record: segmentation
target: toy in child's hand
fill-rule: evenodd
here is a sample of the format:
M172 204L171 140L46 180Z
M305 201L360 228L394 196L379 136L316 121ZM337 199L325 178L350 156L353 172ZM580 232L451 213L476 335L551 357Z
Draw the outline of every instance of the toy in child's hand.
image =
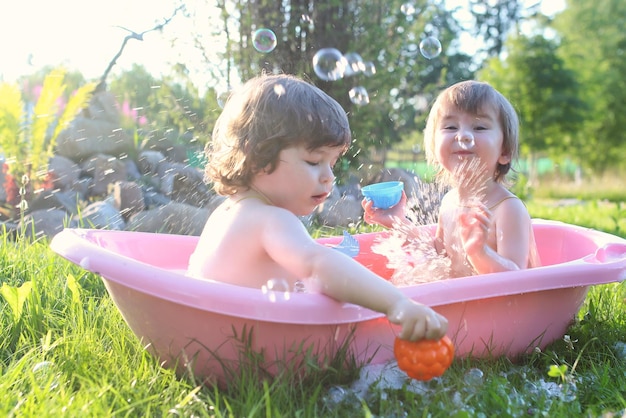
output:
M445 336L438 340L429 340L425 339L414 342L396 338L394 344L394 354L400 369L413 379L426 381L442 375L451 364L454 357L454 347L450 339Z

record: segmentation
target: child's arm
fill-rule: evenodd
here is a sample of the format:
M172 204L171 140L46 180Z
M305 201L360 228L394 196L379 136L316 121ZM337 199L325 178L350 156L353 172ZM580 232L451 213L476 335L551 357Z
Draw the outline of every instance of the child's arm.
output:
M530 235L531 222L530 217L523 203L517 199L512 199L502 203L495 224L493 214L484 205L478 206L460 216L459 221L461 237L468 261L478 274L482 274L523 269L527 267L530 241ZM495 228L496 250L488 245L488 232L490 227Z
M311 278L319 283L320 290L327 295L344 302L353 303L385 314L392 323L400 325L402 329L400 338L411 340L441 338L447 330L447 320L428 307L417 303L409 298L396 287L386 280L378 276L351 258L331 248L321 245L311 238L299 219L285 211L275 210L271 217L265 217L261 241L269 256L285 269L302 278Z

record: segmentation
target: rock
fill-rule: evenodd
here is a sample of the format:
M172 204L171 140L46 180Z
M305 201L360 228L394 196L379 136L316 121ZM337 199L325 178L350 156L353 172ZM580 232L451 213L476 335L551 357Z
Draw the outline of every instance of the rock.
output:
M72 188L79 179L81 172L80 166L70 159L59 155L55 155L50 158L48 162L48 172L50 173L53 180L53 187L62 190L67 190Z
M70 220L70 215L62 209L43 209L30 212L25 216L23 222L19 222L18 231L24 231L26 237L39 239L43 237L52 238L66 227L76 227L77 225Z
M116 156L121 156L128 155L134 148L134 143L133 138L124 132L119 125L105 120L93 120L78 116L72 122L68 127L61 132L57 138L56 149L56 154L63 156L77 162L83 161L92 156L98 154L106 154Z
M157 174L157 171L160 164L166 161L166 157L162 152L153 150L145 150L140 152L138 156L137 163L139 171L142 175L153 175Z
M316 218L321 225L333 227L347 227L351 224L358 222L362 218L363 210L361 204L361 199L351 195L341 195L340 189L334 188L330 196L316 211Z
M185 203L199 207L203 207L208 204L212 196L212 193L203 180L202 176L198 170L187 166L183 171L173 173L172 186L172 190L169 196L175 201Z
M109 186L119 181L127 181L127 176L126 165L120 160L112 156L103 154L97 154L83 164L83 169L87 174L93 178L93 183L89 192L89 196L100 196L108 194L109 190Z
M80 214L73 217L72 220L78 224L85 228L121 230L125 230L126 224L121 214L109 200L101 200L93 203L87 206Z
M126 229L132 231L189 235L199 236L202 232L205 224L211 212L210 210L176 202L171 202L163 206L153 209L143 211L131 217L127 225Z
M118 181L113 186L113 206L121 213L125 220L127 220L132 216L144 210L146 206L141 186L135 182L127 181Z
M51 209L60 209L70 214L78 214L79 198L79 194L71 190L63 191L57 190L44 190L40 192L36 192L34 195L34 199L29 203L29 210L31 211Z
M370 183L374 183L390 181L402 181L404 184L404 189L408 199L410 199L420 195L421 193L419 189L421 181L417 175L406 170L398 168L391 168L389 169L382 169L379 173L375 175Z

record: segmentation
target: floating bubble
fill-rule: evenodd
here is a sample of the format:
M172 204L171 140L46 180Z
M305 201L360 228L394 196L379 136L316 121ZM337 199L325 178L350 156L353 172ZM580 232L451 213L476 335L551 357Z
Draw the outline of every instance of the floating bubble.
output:
M430 36L421 41L419 46L421 54L427 59L431 59L437 57L442 51L442 46L440 41L436 37Z
M327 81L335 81L344 77L347 65L347 61L340 51L334 48L324 48L317 51L312 60L315 73L320 79Z
M271 29L266 28L262 28L255 31L253 35L253 45L256 50L262 53L268 53L274 50L277 44L277 38L275 34Z
M407 16L412 16L416 14L417 10L413 2L407 2L402 4L400 9L403 14Z
M368 61L364 63L364 65L363 74L367 76L371 76L375 74L376 74L376 69L375 65L372 61Z
M356 105L361 106L368 104L370 100L367 90L362 86L357 86L350 89L349 93L349 97L352 103Z
M32 371L38 384L42 387L46 386L50 389L55 389L59 386L58 375L54 363L49 361L43 361L36 364L32 369Z
M314 29L314 23L312 18L307 14L302 14L300 20L301 25L303 26L307 26L309 31L313 31Z
M306 293L307 291L306 285L303 281L299 280L294 283L294 293Z
M345 76L350 76L361 72L365 69L365 65L362 58L357 52L351 52L344 55L344 57L347 62L347 64Z

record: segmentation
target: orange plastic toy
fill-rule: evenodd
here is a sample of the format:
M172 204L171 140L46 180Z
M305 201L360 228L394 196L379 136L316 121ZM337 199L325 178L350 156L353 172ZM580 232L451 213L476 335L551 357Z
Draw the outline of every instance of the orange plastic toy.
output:
M442 375L451 364L454 357L454 347L451 340L445 335L441 340L421 340L413 342L406 340L396 338L394 344L394 353L399 368L412 378L425 381Z

